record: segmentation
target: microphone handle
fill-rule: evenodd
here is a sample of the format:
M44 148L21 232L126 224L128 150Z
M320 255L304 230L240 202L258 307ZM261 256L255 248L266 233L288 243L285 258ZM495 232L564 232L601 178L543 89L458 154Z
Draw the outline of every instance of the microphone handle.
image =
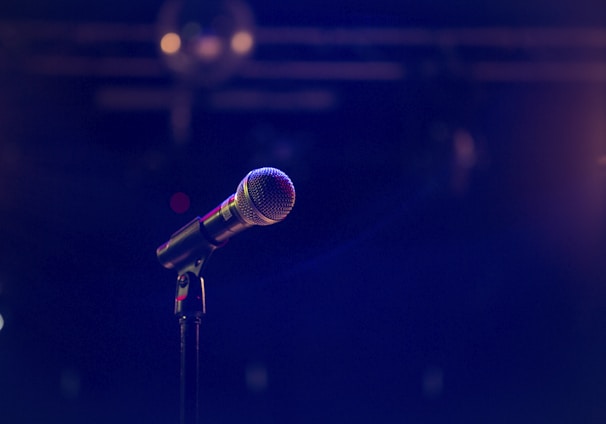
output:
M253 226L245 222L236 208L235 197L234 193L221 204L207 214L201 219L203 228L206 234L213 243L221 246L231 237L244 230Z
M172 235L169 240L157 248L156 253L158 259L162 266L169 269L176 269L180 275L188 267L198 259L204 260L211 252L221 246L211 242L204 232L201 217L196 217L187 224Z

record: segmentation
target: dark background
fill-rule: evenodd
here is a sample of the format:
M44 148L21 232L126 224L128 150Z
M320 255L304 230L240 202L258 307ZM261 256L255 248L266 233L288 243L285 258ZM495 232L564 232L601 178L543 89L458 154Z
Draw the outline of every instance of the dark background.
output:
M116 54L158 57L152 44L77 50L52 34L28 38L7 30L12 23L155 23L162 2L110 1L25 1L0 4L0 285L0 423L165 423L178 422L178 323L172 313L175 275L158 264L154 249L194 216L204 214L229 195L248 171L261 166L277 166L291 177L298 193L295 207L284 223L243 232L214 254L205 272L208 311L202 331L202 406L204 423L468 423L605 422L606 411L606 295L604 259L605 213L602 158L606 141L606 8L600 1L552 2L320 2L250 1L258 28L415 28L433 31L464 28L549 29L563 35L547 46L476 45L366 46L361 51L325 46L258 46L252 57L279 60L390 62L403 64L409 72L402 79L249 79L232 76L218 86L194 88L188 139L176 140L167 109L108 108L96 101L103 86L168 89L178 82L167 68L154 78L70 72L52 74L28 65L28 58L43 53L57 61L76 52L91 60ZM262 106L231 110L213 107L209 95L234 87L277 94L324 89L336 102L321 111ZM531 77L514 72L491 80L471 71L474 64L492 62L508 65L524 64ZM170 197L178 191L188 194L192 206L182 215L171 210ZM594 29L593 43L571 42L565 30ZM556 62L556 72L543 67Z

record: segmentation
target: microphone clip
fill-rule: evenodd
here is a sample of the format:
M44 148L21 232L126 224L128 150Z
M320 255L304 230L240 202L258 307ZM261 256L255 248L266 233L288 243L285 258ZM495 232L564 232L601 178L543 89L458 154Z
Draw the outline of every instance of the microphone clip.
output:
M176 270L178 274L175 298L175 314L179 317L199 317L206 313L204 283L202 276L202 270L208 259L214 250L222 246L211 243L205 233L201 217L196 217L191 221L172 235L168 241L160 246L156 251L158 259L164 267Z
M178 276L176 288L174 314L181 319L193 317L199 318L206 313L205 293L204 280L201 275L191 272L187 272Z

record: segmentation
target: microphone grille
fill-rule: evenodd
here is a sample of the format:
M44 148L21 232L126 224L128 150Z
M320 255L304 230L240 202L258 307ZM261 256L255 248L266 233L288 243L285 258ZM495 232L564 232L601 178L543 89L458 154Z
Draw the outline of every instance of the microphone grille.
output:
M246 222L253 225L270 225L283 220L290 212L294 206L295 198L295 191L294 186L288 176L277 168L265 167L251 171L240 183L235 196L237 210Z

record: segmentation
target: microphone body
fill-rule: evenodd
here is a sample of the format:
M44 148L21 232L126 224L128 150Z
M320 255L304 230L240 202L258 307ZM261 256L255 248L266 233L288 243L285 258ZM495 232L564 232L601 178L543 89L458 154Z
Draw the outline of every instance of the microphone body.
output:
M168 241L157 248L156 253L160 262L164 267L181 271L204 260L214 250L222 246L233 236L248 228L258 225L269 225L282 221L290 212L294 205L295 197L294 187L288 176L281 171L274 168L262 168L251 171L240 183L236 192L208 213L201 218L197 217L173 234Z

